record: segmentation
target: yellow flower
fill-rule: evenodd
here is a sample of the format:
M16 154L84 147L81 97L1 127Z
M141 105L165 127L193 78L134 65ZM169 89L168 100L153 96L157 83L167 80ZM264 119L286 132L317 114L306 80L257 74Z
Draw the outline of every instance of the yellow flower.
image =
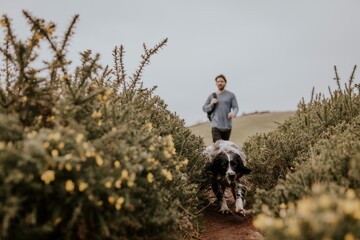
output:
M58 225L62 220L62 218L58 217L54 220L54 226Z
M115 161L114 164L115 168L120 168L120 164L121 166L120 161Z
M356 240L356 239L352 233L348 233L344 236L344 240Z
M335 212L328 211L326 212L322 215L322 217L324 222L329 224L333 225L337 224L338 221L337 214L333 213Z
M44 183L45 182L46 185L48 185L53 181L55 180L55 172L52 170L49 170L45 171L43 174L42 172L41 179Z
M99 127L102 126L103 123L102 120L99 120L97 124Z
M148 122L150 123L147 123L144 127L145 131L151 132L153 128L152 123Z
M51 156L55 158L58 157L59 153L57 149L53 149L51 152Z
M115 197L114 196L110 196L108 197L108 201L110 204L114 204L115 200Z
M128 179L129 175L128 171L125 169L126 170L122 170L121 175L121 179L126 180Z
M282 219L276 218L274 222L274 226L276 229L280 229L283 228L284 224Z
M84 142L82 145L84 149L88 150L90 147L90 146L89 142Z
M346 192L346 198L349 199L355 199L356 197L355 191L352 189L348 189Z
M71 154L66 154L65 156L65 160L71 160L73 157L73 155Z
M299 222L298 219L294 218L291 218L287 220L287 224L289 227L285 229L285 232L291 236L296 237L300 236Z
M73 181L71 180L67 180L65 184L65 190L68 192L73 192L75 188L75 185Z
M274 219L271 217L269 217L264 214L259 214L255 219L253 222L253 226L258 229L266 229L273 226L274 224Z
M63 149L65 145L65 143L64 142L60 142L57 146L58 149Z
M72 165L69 163L67 163L65 164L65 168L67 171L71 171L72 169Z
M355 200L351 200L347 199L343 201L342 208L343 212L347 215L352 215L357 209L358 211L358 204Z
M43 146L46 150L50 145L50 143L48 142L44 142L43 145Z
M331 199L328 195L322 194L324 195L321 195L318 202L320 207L323 209L326 209L330 207L331 203Z
M149 151L153 152L154 150L155 152L155 147L152 145L149 146Z
M152 173L148 173L147 176L147 180L150 184L151 183L154 181L154 175Z
M154 163L155 161L155 159L151 157L149 158L147 158L146 161L150 163Z
M122 182L119 178L116 182L115 180L115 184L114 184L116 188L120 189L121 187Z
M36 137L38 133L34 130L30 132L27 134L27 137L31 139Z
M111 131L114 132L118 131L117 130L117 128L116 127L112 127Z
M79 185L79 191L82 192L86 190L89 186L89 184L85 182L80 182Z
M97 154L95 157L97 165L100 166L101 166L105 163L104 162L101 156Z
M85 152L85 156L88 158L97 156L96 155L95 152L91 150L86 150Z
M104 182L106 183L104 184L107 189L108 187L108 189L112 187L112 182L110 181L106 181L108 182Z
M183 163L182 161L183 166L187 166L189 162L188 158L187 160L186 158L184 161L183 159Z
M61 133L57 132L53 133L50 133L48 136L48 140L52 141L50 140L59 141L61 137Z
M170 152L166 150L165 151L164 149L163 154L166 159L170 159L172 156Z
M107 96L111 95L112 91L111 89L106 89L104 93L105 96Z
M0 24L2 27L6 27L7 24L5 19L3 18L1 19L0 20Z
M23 96L22 99L23 102L27 102L28 99L27 96Z
M6 145L5 142L1 141L0 142L0 150L1 150L5 149Z
M76 138L76 142L79 143L84 139L84 134L80 133L78 134L77 134Z
M37 123L40 124L43 118L42 114L41 116L40 114L37 118Z
M125 200L123 197L119 197L116 201L115 207L117 211L118 209L118 211L121 210L123 204Z
M307 197L298 201L297 211L300 216L306 219L306 217L307 219L314 210L315 208L315 205L314 200L309 197Z
M46 121L50 122L54 120L55 120L55 116L48 116L46 120Z
M173 179L173 177L170 171L166 170L167 169L162 169L162 174L168 181L172 181Z
M77 164L76 167L76 171L80 171L81 169L81 164Z

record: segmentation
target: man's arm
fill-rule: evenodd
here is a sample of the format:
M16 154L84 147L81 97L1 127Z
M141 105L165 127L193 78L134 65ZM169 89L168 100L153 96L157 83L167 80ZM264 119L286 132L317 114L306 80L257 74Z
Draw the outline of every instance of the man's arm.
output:
M206 113L211 111L213 107L214 104L212 102L212 95L210 95L205 102L203 106L203 111Z
M231 102L231 106L233 115L235 115L232 117L236 117L236 114L237 116L239 110L237 101L235 95L233 95Z

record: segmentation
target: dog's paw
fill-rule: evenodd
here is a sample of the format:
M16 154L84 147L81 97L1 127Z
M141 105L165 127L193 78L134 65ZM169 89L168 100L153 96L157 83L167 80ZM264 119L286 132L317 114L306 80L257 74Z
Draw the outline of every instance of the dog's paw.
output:
M253 210L240 209L236 209L235 212L236 213L245 217L245 216L250 215L251 215L252 211Z
M223 214L227 215L231 213L230 209L228 208L222 208L218 211L222 214Z

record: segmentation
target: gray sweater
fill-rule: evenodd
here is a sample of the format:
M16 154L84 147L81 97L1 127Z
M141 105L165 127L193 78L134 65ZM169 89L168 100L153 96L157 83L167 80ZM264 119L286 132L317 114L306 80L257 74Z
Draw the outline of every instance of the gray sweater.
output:
M236 117L238 110L238 106L237 101L235 96L232 92L225 90L223 92L219 94L217 93L218 102L213 113L212 114L212 119L211 124L212 128L227 129L231 129L232 127L232 123L231 119L228 118L228 114L232 111ZM211 102L212 98L213 98L211 93L210 95L203 106L203 111L207 113L208 112L212 109L213 105Z

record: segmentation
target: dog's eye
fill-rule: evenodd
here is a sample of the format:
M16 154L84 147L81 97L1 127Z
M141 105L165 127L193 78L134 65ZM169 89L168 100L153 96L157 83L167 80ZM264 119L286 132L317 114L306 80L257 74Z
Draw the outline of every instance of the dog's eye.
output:
M230 162L231 166L237 166L237 163L234 161L232 161Z

